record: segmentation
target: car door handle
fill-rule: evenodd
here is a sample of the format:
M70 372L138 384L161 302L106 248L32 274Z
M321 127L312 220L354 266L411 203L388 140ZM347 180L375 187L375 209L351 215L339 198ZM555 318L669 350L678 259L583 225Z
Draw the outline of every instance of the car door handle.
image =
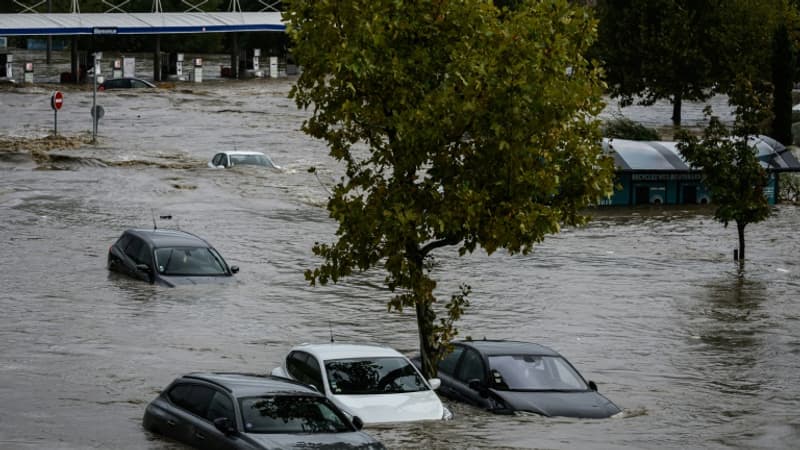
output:
M169 419L171 420L167 420L166 423L171 426L175 426L177 423L176 421Z
M195 432L195 437L200 440L204 440L206 439L205 435L199 432Z

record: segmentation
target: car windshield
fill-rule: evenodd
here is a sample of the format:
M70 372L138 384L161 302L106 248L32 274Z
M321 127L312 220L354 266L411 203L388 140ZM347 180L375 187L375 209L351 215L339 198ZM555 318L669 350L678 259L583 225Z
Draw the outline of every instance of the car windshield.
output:
M330 388L334 394L347 395L360 395L413 392L427 390L428 388L423 379L407 359L400 357L384 357L380 358L368 358L331 360L324 362Z
M239 165L253 165L270 167L274 167L274 165L270 159L264 155L260 154L230 154L230 161L232 166Z
M276 396L245 397L239 399L245 433L337 433L354 431L346 420L324 397L300 396L285 396Z
M581 377L564 358L555 356L526 355L489 356L489 362L491 369L493 387L502 390L585 390L589 388Z
M164 247L155 249L155 256L158 272L163 275L206 276L227 275L227 274L222 258L217 252L210 248L202 247Z

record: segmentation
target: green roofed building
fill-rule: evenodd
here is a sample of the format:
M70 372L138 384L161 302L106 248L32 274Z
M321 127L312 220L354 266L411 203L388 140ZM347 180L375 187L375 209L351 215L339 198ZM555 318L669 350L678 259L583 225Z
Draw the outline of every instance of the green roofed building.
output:
M613 156L615 162L616 184L618 188L610 198L601 203L605 205L639 205L648 204L659 205L704 204L712 202L711 194L702 183L702 173L688 165L678 150L677 142L665 141L639 141L605 138L602 143L604 151ZM769 175L769 181L764 191L771 205L776 203L780 176L781 172L800 172L800 164L789 149L768 136L758 136L752 139L752 145L758 150L758 158Z

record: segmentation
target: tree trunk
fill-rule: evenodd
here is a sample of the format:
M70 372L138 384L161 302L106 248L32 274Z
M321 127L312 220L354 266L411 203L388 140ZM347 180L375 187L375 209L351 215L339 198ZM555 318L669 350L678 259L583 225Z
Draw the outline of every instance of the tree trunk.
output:
M678 92L674 94L672 102L673 106L673 113L671 118L673 123L674 128L680 127L681 123L681 118L682 96L682 92Z
M741 222L737 221L737 227L739 243L739 260L744 262L745 256L745 229L746 223Z
M418 298L415 303L420 346L420 357L422 366L421 373L428 379L433 378L437 376L436 364L434 359L435 349L431 340L433 336L433 322L435 315L430 304L423 300Z

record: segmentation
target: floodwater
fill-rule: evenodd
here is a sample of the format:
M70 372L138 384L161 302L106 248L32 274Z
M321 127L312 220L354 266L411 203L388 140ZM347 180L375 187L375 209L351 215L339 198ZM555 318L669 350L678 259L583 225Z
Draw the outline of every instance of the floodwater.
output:
M325 212L326 189L343 170L327 156L326 147L298 131L306 114L286 98L292 79L183 83L165 89L98 93L97 102L105 108L96 145L90 143L92 92L48 84L0 88L0 411L0 449L182 449L141 429L143 408L176 376L193 371L218 370L264 373L276 366L294 343L328 341L331 331L340 341L379 341L411 354L418 344L413 314L386 313L387 292L378 271L355 276L338 285L309 287L302 272L320 263L310 250L315 241L332 242L336 225ZM589 226L550 236L528 256L477 253L459 259L451 248L436 253L439 298L447 298L464 281L472 285L472 305L460 324L461 336L515 339L539 342L559 350L626 412L623 417L604 421L495 415L447 401L456 416L453 421L367 428L390 448L658 448L795 448L800 440L800 262L800 208L782 204L768 221L747 227L748 261L743 274L731 260L737 232L712 220L709 209L601 209ZM126 227L152 227L154 215L172 214L173 219L160 227L179 227L207 237L231 263L241 267L235 285L170 288L147 285L110 274L105 267L108 247ZM216 151L233 148L264 150L284 170L208 169L205 164ZM41 138L53 132L49 95L56 87L64 92L64 107L58 114L58 131L69 139L55 144ZM670 115L633 109L651 123L668 123Z

